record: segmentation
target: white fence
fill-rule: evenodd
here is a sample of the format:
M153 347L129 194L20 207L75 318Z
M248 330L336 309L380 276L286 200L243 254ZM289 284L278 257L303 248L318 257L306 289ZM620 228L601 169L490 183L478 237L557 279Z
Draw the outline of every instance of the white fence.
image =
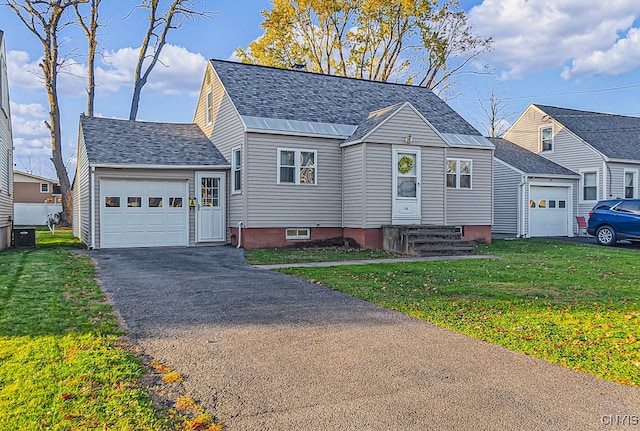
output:
M46 225L49 216L58 213L62 211L62 204L48 203L14 203L14 225Z

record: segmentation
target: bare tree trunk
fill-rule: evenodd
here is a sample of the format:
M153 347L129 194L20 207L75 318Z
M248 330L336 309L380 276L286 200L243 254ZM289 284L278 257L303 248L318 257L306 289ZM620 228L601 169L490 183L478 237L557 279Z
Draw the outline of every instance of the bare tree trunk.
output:
M46 124L51 134L51 143L52 159L60 184L63 208L61 222L69 225L72 221L72 199L69 179L62 154L62 144L59 103L57 92L57 76L61 63L59 57L58 33L70 22L63 22L62 19L66 9L87 0L62 0L36 1L26 0L22 2L15 0L7 0L6 5L12 9L27 28L36 36L43 46L43 58L40 64L43 74L50 107L49 120Z
M197 17L210 17L210 12L196 10L192 0L172 0L167 11L164 14L160 13L161 0L145 0L139 7L145 8L149 10L149 23L139 53L134 75L134 84L129 119L134 121L137 117L142 89L147 82L150 73L158 62L162 50L166 43L166 37L170 29L176 29L182 27L185 21ZM154 41L153 50L149 64L145 68L144 64L152 41Z
M88 45L87 74L87 102L86 115L92 117L94 112L95 90L95 56L98 42L97 41L97 31L99 27L99 7L102 0L91 0L90 7L91 7L89 24L87 25L82 14L80 13L78 4L74 5L75 11L80 25L83 29L87 38Z

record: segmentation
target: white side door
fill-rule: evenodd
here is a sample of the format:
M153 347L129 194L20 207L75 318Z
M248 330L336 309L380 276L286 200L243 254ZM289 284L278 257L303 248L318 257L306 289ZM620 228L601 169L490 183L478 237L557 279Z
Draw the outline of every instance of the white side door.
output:
M216 242L225 240L225 173L220 173L198 172L196 175L196 190L197 196L196 219L196 242Z
M421 224L421 152L420 148L403 148L399 147L393 149L393 158L392 167L393 171L392 196L392 224Z

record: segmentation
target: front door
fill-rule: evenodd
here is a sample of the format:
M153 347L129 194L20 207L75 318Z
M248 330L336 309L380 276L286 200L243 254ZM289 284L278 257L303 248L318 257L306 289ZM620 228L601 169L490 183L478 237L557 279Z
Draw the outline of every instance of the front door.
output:
M393 172L393 197L392 224L420 224L421 220L421 174L420 165L421 155L420 148L393 148L393 162L392 166Z
M205 242L224 241L225 237L225 173L196 173L196 180L197 203L196 212L196 242Z

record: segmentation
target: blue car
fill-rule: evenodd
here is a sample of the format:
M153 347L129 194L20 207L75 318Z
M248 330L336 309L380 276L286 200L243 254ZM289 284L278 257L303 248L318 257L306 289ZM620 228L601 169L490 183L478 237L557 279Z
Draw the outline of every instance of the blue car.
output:
M593 208L589 215L587 231L589 234L595 236L598 243L606 246L613 245L619 240L629 240L633 242L640 241L640 199L627 199L619 198L599 201Z

